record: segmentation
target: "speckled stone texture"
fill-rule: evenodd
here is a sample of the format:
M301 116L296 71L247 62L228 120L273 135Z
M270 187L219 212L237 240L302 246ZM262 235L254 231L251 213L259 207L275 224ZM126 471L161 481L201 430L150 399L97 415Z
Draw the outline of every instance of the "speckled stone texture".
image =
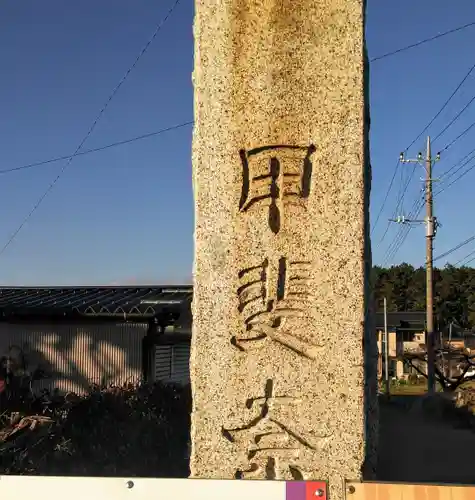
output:
M370 330L369 277L371 262L368 229L370 171L367 142L369 115L365 105L364 0L197 0L195 26L195 126L193 144L193 176L195 199L195 258L191 370L193 397L191 477L262 479L329 479L332 498L343 498L343 479L358 479L374 470L377 427L374 340Z

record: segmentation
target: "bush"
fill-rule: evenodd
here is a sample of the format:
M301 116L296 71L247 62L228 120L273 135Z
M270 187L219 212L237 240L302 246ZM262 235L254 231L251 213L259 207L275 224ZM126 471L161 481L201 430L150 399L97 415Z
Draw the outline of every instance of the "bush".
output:
M456 393L455 397L456 399L456 407L465 407L469 408L472 412L475 408L475 390L471 387L461 387Z
M395 377L392 377L390 380L390 385L393 386L397 386L399 384L399 380Z
M30 442L21 449L15 448L3 450L0 442L0 473L21 474L100 476L187 477L189 473L187 454L189 435L189 416L191 409L191 392L189 386L183 387L172 385L154 384L130 386L125 388L95 388L87 397L63 398L62 402L44 411L55 420L46 438L42 437L41 443ZM36 437L33 431L30 436Z

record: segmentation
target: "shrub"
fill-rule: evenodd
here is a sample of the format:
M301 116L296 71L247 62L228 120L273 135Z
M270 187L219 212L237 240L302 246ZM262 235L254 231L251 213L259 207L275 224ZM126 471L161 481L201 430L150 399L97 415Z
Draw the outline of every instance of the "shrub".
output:
M191 392L189 386L183 387L175 385L154 384L129 386L124 388L111 387L105 388L95 387L86 397L63 398L60 404L56 398L54 404L44 411L54 419L47 437L43 436L40 443L35 442L35 433L31 431L31 440L22 447L3 451L0 441L0 473L21 474L106 476L187 477L189 473L187 455L189 436L189 416L191 409Z

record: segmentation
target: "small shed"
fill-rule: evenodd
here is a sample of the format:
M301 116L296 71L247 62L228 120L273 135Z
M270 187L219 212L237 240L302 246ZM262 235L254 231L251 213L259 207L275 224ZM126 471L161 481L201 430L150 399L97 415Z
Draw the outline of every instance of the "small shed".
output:
M167 382L187 383L189 379L189 356L191 336L191 312L192 286L155 286L30 287L0 288L0 349L1 367L0 378L4 377L8 370L18 373L35 374L32 390L38 392L45 389L51 391L57 389L60 393L73 392L80 394L87 393L93 385L106 386L121 386L143 380L150 382L159 380Z

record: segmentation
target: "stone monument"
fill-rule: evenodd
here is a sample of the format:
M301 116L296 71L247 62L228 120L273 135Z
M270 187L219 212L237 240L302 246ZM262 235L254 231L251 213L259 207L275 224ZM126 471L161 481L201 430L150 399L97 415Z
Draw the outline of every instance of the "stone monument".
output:
M331 494L341 497L343 479L357 480L374 469L376 430L375 340L369 319L369 275L371 264L368 228L369 184L367 82L363 0L197 0L195 24L195 126L193 142L193 177L195 201L195 255L191 373L193 396L191 478L329 480Z

